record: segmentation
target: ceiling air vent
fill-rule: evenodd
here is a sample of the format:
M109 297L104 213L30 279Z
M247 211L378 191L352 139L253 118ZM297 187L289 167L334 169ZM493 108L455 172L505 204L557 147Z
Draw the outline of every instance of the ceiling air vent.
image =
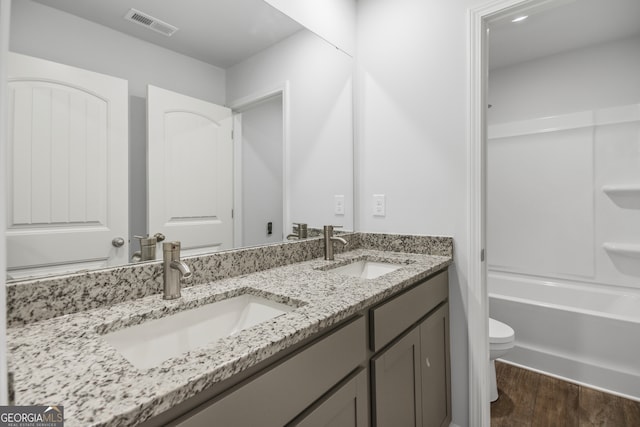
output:
M178 28L171 25L167 23L135 9L131 9L125 16L124 19L125 19L138 24L162 34L166 36L170 36L174 34L178 29Z

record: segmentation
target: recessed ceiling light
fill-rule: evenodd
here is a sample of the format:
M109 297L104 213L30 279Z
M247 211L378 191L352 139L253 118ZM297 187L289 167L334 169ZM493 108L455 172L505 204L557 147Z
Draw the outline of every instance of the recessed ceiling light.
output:
M529 17L526 15L523 16L521 16L514 19L511 21L514 23L523 21Z

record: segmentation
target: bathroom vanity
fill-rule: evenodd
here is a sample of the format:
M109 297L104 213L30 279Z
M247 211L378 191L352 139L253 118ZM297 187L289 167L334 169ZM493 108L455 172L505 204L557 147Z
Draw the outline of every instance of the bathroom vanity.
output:
M306 260L183 288L181 299L166 301L156 294L86 311L79 311L9 329L10 369L14 373L16 404L64 404L67 425L176 425L180 426L315 425L394 425L405 416L424 426L448 425L451 418L447 265L451 264L451 240L356 233L349 237L351 250L336 254L334 262L320 259L322 240L266 246L262 251L296 251L307 245ZM155 321L175 318L177 314L245 294L289 306L290 310L168 359L155 361L149 367L137 368L105 339L109 334ZM203 260L185 258L196 276Z
M333 425L363 427L370 425L389 426L410 424L415 420L421 426L447 426L451 419L448 327L448 276L446 270L435 275L322 333L310 343L272 363L259 372L233 386L228 386L228 392L220 391L217 395L172 422L166 420L183 411L179 406L169 413L152 420L145 425L174 425L186 427L203 427L212 425L235 426ZM371 401L372 407L370 412L367 385L370 378L372 386Z

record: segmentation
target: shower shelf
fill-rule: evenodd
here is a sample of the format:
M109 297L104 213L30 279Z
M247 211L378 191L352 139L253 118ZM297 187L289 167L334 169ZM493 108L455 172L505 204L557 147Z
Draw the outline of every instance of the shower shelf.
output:
M601 188L606 194L614 196L629 196L636 195L640 196L640 185L606 185Z
M603 248L608 252L620 255L631 257L635 257L640 258L640 244L616 243L604 243Z

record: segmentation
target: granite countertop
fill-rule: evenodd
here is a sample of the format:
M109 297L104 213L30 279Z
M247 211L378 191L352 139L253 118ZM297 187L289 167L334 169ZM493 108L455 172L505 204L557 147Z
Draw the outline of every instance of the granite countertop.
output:
M14 373L15 405L64 405L66 426L113 426L134 425L165 411L218 382L226 379L394 294L437 271L444 269L452 262L452 257L359 249L336 255L336 261L316 259L185 288L180 299L169 301L163 300L161 295L154 295L115 305L61 316L8 330L9 370ZM104 340L103 334L179 311L237 295L247 292L296 306L295 310L178 357L170 359L151 369L139 370L132 365ZM359 259L377 260L403 264L402 268L374 279L359 279L323 269L348 263Z

